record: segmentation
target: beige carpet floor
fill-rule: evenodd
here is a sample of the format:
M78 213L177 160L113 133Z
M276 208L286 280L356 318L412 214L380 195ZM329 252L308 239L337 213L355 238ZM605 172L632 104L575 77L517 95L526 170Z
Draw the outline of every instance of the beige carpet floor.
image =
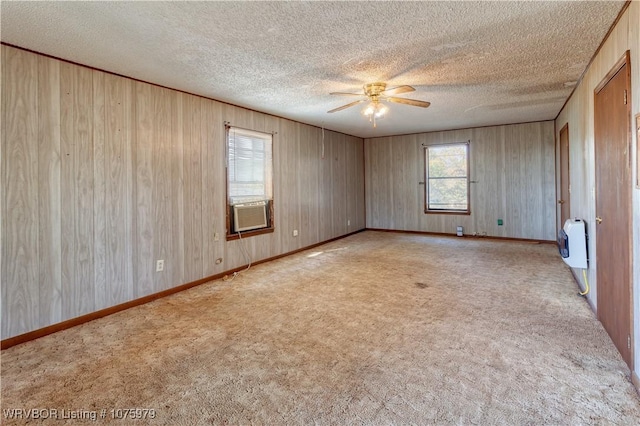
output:
M211 282L173 296L2 351L1 360L2 409L54 409L67 414L96 411L99 419L47 420L46 424L147 424L170 425L222 424L301 424L620 425L640 423L640 399L628 379L629 372L599 322L595 318L553 245L413 235L367 231L289 257L253 267L233 280ZM128 408L154 409L155 419L113 419ZM2 424L26 424L26 420L8 420L4 410Z

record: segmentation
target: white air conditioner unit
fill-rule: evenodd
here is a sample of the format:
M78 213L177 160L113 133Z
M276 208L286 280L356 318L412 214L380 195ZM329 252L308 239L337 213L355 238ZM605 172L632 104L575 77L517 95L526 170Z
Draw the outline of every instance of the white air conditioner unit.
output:
M267 216L266 212L267 206L267 201L262 201L258 202L238 204L233 205L234 223L234 231L239 232L263 228L267 228Z

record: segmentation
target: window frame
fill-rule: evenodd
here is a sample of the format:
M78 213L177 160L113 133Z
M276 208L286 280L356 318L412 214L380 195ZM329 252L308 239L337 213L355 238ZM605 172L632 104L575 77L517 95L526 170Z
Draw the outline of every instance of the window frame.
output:
M442 214L465 215L471 215L471 201L470 186L471 182L470 177L471 172L470 167L470 155L471 157L470 141L466 141L462 142L436 143L427 145L423 145L424 153L423 152L424 168L424 214ZM434 209L429 207L429 148L442 147L450 147L452 146L464 146L466 154L466 166L467 206L466 210L458 209Z
M274 190L273 186L274 180L274 144L275 134L266 132L243 128L225 123L225 193L226 227L226 240L230 241L274 232L275 228L274 203ZM231 132L235 130L245 135L255 134L256 137L267 136L270 138L271 148L271 163L270 167L271 177L269 182L270 186L270 196L263 201L267 201L267 227L263 228L238 232L233 231L233 206L240 203L231 203L229 174L230 170L229 164L230 158L229 149L230 151Z

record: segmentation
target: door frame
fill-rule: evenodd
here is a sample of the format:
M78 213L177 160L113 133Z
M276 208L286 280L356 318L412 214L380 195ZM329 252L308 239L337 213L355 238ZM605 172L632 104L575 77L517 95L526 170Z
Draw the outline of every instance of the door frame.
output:
M626 133L627 143L627 157L631 173L630 176L631 185L625 189L625 195L627 199L627 212L633 226L633 190L632 155L632 143L633 139L632 134L631 83L631 69L630 52L628 49L615 64L595 88L593 97L594 103L593 119L594 127L594 184L597 188L597 183L598 179L595 152L596 139L595 124L595 102L598 94L618 73L626 64L627 94L626 113L628 125ZM626 267L628 270L628 281L626 284L629 290L629 298L630 322L629 326L630 352L630 370L634 371L635 344L634 337L634 319L636 314L633 303L634 296L633 281L633 242L632 233L628 232L625 236L627 249L629 253L629 261ZM594 217L598 216L597 193L593 205L595 208ZM598 258L597 239L595 252L596 264L604 260ZM593 225L597 236L597 225ZM598 319L600 316L597 309Z
M569 145L569 123L567 122L560 130L557 135L557 158L558 156L557 165L558 169L557 171L558 187L557 185L556 210L557 224L557 233L563 228L564 222L562 219L562 211L564 203L568 203L569 216L567 219L571 216L570 211L571 183L570 176L570 147L568 147L566 158L563 158L562 153L562 133L566 131L567 138L567 142ZM565 184L562 179L563 162L567 164L567 182L568 198L567 200L563 199L563 184Z

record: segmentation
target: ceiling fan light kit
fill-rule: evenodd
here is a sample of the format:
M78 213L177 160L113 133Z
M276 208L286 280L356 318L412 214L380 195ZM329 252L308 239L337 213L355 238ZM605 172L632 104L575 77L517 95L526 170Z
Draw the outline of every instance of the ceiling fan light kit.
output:
M369 121L373 123L373 128L377 127L376 120L383 118L388 111L388 107L378 101L372 101L362 110L362 114L369 119Z
M368 99L361 99L328 111L328 113L333 113L367 101L370 103L362 110L362 114L372 122L374 129L377 125L376 120L383 118L389 109L389 108L381 102L385 101L398 103L425 108L429 106L430 102L389 96L416 91L412 86L404 85L386 89L386 83L382 82L367 83L363 87L363 93L333 92L329 94L334 95L359 96L364 96Z

